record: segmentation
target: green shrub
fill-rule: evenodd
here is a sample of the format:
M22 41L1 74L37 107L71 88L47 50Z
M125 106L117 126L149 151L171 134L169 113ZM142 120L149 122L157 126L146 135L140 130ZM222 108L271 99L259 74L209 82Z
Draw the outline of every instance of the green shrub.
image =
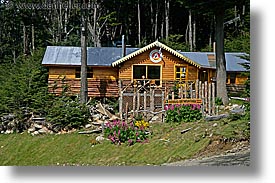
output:
M176 123L185 122L192 122L198 120L199 120L202 118L202 114L200 109L200 105L194 104L190 104L192 105L169 105L165 106L166 113L166 117L165 121L168 122L178 122Z
M215 100L215 104L219 106L222 105L223 105L222 98L218 97L216 97Z
M89 112L88 107L84 104L80 104L77 100L73 100L69 97L65 96L60 96L62 97L56 97L53 103L51 109L50 107L48 111L47 118L46 116L47 121L51 122L54 127L60 129L67 128L65 129L70 129L74 128L78 129L88 123Z

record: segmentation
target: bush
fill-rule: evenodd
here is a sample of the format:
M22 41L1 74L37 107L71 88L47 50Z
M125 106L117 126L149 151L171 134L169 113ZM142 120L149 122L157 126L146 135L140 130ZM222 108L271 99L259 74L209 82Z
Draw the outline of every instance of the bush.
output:
M215 100L215 104L219 106L223 105L222 98L218 97L216 97Z
M202 114L200 109L200 105L196 104L187 104L183 105L169 105L165 106L166 113L166 117L165 121L168 122L178 122L176 123L185 122L192 122L198 120L199 120L202 118Z
M134 144L136 143L147 142L148 140L149 135L146 130L149 126L149 122L142 121L130 122L128 125L127 123L123 121L116 120L112 122L108 122L104 131L105 137L106 137L111 140L112 143L115 144L127 143L129 146Z
M61 129L70 129L74 128L78 129L88 123L89 112L88 107L84 104L80 104L77 100L73 100L69 97L65 96L60 96L62 97L56 97L53 103L51 108L49 108L48 113L46 117L47 121L51 122L54 127L60 130Z

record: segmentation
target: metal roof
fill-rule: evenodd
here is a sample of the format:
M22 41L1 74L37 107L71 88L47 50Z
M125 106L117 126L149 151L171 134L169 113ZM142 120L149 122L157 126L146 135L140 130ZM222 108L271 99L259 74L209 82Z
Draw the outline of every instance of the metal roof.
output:
M226 70L229 71L248 71L241 64L248 63L248 61L240 57L244 56L248 56L247 55L246 53L232 53L226 52L228 53L225 53L226 66ZM215 69L216 67L216 62L213 63L209 62L208 57L208 55L215 55L215 53L211 52L178 52L185 56L201 65L202 68L211 68Z
M61 65L76 66L81 65L81 48L79 47L57 46L48 46L44 55L44 57L42 63L44 65ZM111 47L88 47L87 50L87 65L90 66L111 66L112 63L122 57L122 53L121 48ZM140 48L126 48L126 55L131 53L139 49Z
M216 64L208 60L208 55L216 54L212 52L184 52L176 51L161 43L157 41L142 48L126 48L126 56L122 58L122 49L114 47L87 47L87 66L116 66L139 54L140 54L156 46L164 49L187 62L200 68L216 68ZM48 46L44 55L42 63L44 65L56 65L77 66L81 65L81 47L61 46ZM226 71L247 71L241 64L249 62L244 59L240 57L248 54L242 53L225 53L226 63Z

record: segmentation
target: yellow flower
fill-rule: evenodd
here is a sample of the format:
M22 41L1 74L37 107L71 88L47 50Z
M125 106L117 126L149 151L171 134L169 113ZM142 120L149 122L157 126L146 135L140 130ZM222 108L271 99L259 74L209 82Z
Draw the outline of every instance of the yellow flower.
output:
M139 120L141 121L137 121L135 122L135 126L137 126L139 128L143 127L144 128L148 128L149 127L149 123L143 120Z

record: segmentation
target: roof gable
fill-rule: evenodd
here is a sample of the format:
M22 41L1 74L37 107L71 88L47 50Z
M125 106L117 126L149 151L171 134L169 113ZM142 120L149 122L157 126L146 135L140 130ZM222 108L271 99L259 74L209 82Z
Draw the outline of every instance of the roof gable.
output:
M191 64L200 68L201 67L200 64L192 60L178 52L167 46L159 42L160 41L156 41L152 43L124 57L112 63L113 68L114 67L136 56L154 47L158 47L165 50L178 57L182 59Z

